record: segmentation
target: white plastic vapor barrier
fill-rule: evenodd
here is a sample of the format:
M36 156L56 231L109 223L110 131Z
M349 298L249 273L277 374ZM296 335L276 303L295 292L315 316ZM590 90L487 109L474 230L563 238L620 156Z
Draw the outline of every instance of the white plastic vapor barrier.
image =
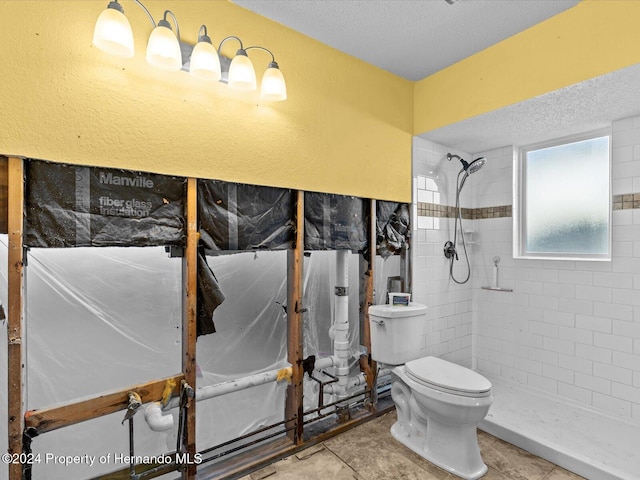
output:
M376 305L388 303L389 284L388 279L392 278L396 279L400 277L401 267L400 269L401 259L400 255L395 255L384 258L376 255L374 275L375 273L374 282L375 297L373 303Z
M140 383L181 372L181 268L181 259L168 257L162 247L144 248L101 248L29 249L25 273L26 283L27 365L28 409L38 408Z
M27 410L98 396L106 392L173 375L181 372L182 258L170 258L163 247L131 248L108 248L29 249L25 272L26 290ZM214 312L215 333L200 336L197 341L197 388L287 367L287 251L262 251L207 256L207 260L226 299ZM42 480L84 479L128 467L129 433L123 411L43 434L33 439L32 449L43 461L33 467L33 479ZM197 402L197 450L207 449L284 419L286 381L272 382ZM304 258L304 355L329 356L334 353L333 336L337 252L316 250ZM364 286L359 254L347 254L349 274L349 366L353 375L359 373L360 339L360 307ZM147 426L142 407L135 416L135 456L160 456L175 449L178 411L173 408L174 428L156 433ZM0 333L0 414L6 425L7 407L6 323ZM399 275L397 256L377 261L376 289L386 289L386 276ZM0 301L7 307L7 235L0 236ZM317 407L317 384L305 377L305 409ZM1 428L0 451L7 451L6 429ZM6 466L0 465L0 478L4 478ZM69 464L66 458L81 457Z
M198 378L198 387L211 385L287 366L287 318L283 306L287 301L287 251L262 251L208 256L207 261L217 278L225 297L224 301L215 311L214 317L216 333L199 337L197 343L198 366L202 376ZM229 440L284 419L286 382L273 382L222 396L197 402L197 445L200 450L213 447Z
M101 393L172 375L181 372L182 259L169 257L163 248L100 248L30 249L25 273L27 292L27 409L35 409L97 396ZM287 366L286 338L287 322L282 304L286 304L286 251L224 255L206 258L218 279L226 298L214 315L217 332L199 337L197 344L198 375L196 388ZM129 432L123 411L43 434L33 439L32 450L44 461L33 466L33 476L39 480L84 479L128 467ZM283 419L286 382L274 382L197 403L197 449L208 448ZM141 408L134 418L135 456L158 457L175 450L179 411L173 408L174 428L156 433L148 427ZM7 244L5 235L0 254L4 256L0 293L3 303L6 297L6 258ZM0 391L3 416L6 420L6 353L1 359L3 385ZM6 331L4 327L2 349L6 352ZM6 451L6 433L0 441ZM70 464L63 459L80 456Z
M99 248L29 249L25 271L26 289L27 409L36 409L74 400L96 396L101 393L172 375L181 372L182 266L181 259L169 257L162 247L143 248ZM124 411L43 434L32 441L33 452L40 455L41 462L33 465L34 478L49 480L75 478L82 479L128 467L124 454L129 455L128 422L123 425ZM140 414L135 417L135 455L159 455L175 449L175 432L160 434L151 431ZM80 456L80 461L71 463L56 461L69 456ZM102 463L98 459L107 455L107 460Z

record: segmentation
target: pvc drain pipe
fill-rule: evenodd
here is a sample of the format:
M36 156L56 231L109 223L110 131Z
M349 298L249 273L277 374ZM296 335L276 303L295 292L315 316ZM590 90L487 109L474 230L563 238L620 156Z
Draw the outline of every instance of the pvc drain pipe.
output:
M336 365L336 376L338 379L337 386L338 400L346 396L349 379L349 368L348 363L350 355L349 352L349 289L348 260L349 250L338 250L336 253L336 271L334 331L335 335L334 340L334 356L338 361Z
M292 374L292 366L260 373L232 380L209 386L198 388L195 395L195 400L200 401L220 396L275 381L287 380L291 378ZM172 415L163 415L161 406L159 402L154 402L145 407L145 418L151 429L155 431L160 431L168 429L173 426L173 419ZM176 396L171 399L164 410L167 410L179 407L180 399ZM164 418L158 418L159 415ZM170 419L171 425L168 424Z
M160 402L153 402L145 407L144 417L151 430L158 432L169 430L174 427L173 415L171 414L163 415L162 406Z

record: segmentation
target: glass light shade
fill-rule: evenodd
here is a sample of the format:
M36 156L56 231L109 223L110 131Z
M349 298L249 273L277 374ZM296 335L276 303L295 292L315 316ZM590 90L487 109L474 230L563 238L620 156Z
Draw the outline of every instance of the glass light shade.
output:
M107 8L99 16L94 29L93 44L101 50L112 55L123 57L133 57L134 53L134 45L133 36L130 24L124 13L114 8Z
M147 62L156 67L166 70L177 71L182 68L182 57L179 43L173 31L168 27L158 25L152 32L149 38L146 55Z
M276 67L270 66L265 72L261 81L261 90L260 97L265 100L276 101L282 101L287 99L286 84L282 72Z
M257 86L255 71L251 61L246 54L236 54L231 63L229 68L228 83L229 87L238 90L243 90L247 91L252 90L256 90Z
M191 75L204 80L209 80L213 82L218 82L221 78L221 68L219 58L216 50L211 43L205 41L201 41L197 43L192 52L190 60L190 66L189 70Z

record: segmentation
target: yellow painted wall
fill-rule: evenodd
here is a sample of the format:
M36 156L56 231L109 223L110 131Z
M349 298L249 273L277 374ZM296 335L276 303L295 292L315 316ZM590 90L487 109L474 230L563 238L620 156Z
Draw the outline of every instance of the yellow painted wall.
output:
M246 45L263 45L273 51L287 80L289 101L260 104L256 93L247 98L230 91L224 84L208 86L191 79L185 72L165 73L154 69L144 61L144 49L152 26L142 10L130 0L121 0L134 31L136 54L132 60L109 57L91 44L95 21L108 0L30 1L0 1L0 56L2 63L0 87L0 153L78 164L98 165L334 193L401 201L411 200L411 145L413 117L413 84L367 64L223 0L143 0L158 21L166 7L172 9L179 20L183 39L195 44L198 27L205 22L214 43L231 34L241 37ZM259 78L271 57L261 52L250 52ZM231 56L238 45L231 43L224 53Z
M584 0L574 7L432 75L415 84L414 119L414 131L416 135L503 107L638 63L640 59L640 0Z

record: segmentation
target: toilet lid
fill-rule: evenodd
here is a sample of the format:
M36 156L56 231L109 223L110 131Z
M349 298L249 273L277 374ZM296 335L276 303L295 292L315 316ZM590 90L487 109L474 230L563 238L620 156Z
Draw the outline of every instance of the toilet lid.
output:
M491 385L490 381L481 375L469 369L435 357L425 357L405 363L405 370L410 377L419 382L429 386L463 394L487 394L491 389Z

